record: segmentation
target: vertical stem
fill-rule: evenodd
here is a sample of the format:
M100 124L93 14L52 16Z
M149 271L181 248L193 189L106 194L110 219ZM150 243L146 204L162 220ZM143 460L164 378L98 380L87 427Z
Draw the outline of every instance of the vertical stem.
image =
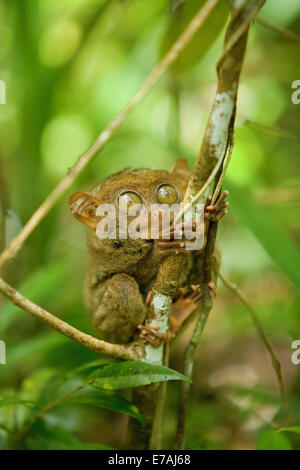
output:
M192 378L194 367L194 355L208 318L210 312L213 305L212 296L212 291L209 285L212 279L212 259L215 245L218 223L216 222L210 222L207 235L207 242L204 253L203 272L203 307L192 336L191 340L186 348L184 355L184 372L187 377ZM184 449L185 444L184 439L184 429L186 409L191 386L190 382L184 382L182 386L179 407L178 421L175 445L175 449Z
M163 419L167 389L168 382L166 381L159 385L158 395L155 413L150 442L150 450L158 450L162 449L162 439L163 423ZM164 363L165 367L169 365L169 361L170 347L168 343L165 346Z

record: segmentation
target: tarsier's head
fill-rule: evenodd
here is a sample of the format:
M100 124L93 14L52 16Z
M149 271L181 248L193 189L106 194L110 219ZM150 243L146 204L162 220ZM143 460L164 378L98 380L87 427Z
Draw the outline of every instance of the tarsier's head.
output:
M178 204L182 201L186 186L190 175L186 159L181 159L177 163L170 171L143 169L135 169L127 168L106 178L101 182L90 192L78 192L72 195L69 199L70 208L74 216L87 227L90 229L95 230L101 219L101 215L99 215L99 207L105 205L111 205L117 214L126 211L130 214L133 207L136 212L150 211L153 205L158 205L162 207L170 206L174 204Z

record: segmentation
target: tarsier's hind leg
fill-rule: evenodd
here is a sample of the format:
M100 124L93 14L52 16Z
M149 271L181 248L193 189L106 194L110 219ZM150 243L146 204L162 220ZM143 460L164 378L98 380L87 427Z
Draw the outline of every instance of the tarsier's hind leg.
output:
M179 288L179 296L172 305L172 314L170 320L170 329L173 333L175 335L179 330L183 324L192 314L197 308L199 304L203 297L200 285L191 285L184 288Z
M126 274L116 274L99 285L98 292L94 292L94 302L96 297L97 305L94 305L92 316L94 326L104 340L114 343L127 343L132 340L139 324L143 323L146 317L147 309L137 283L132 277Z

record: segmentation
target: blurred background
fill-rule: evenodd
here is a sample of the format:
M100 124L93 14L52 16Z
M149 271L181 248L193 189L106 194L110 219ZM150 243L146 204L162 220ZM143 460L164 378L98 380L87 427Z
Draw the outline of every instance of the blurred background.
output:
M252 27L239 92L234 151L224 186L229 192L230 212L220 225L218 244L222 254L222 274L241 288L257 313L280 360L288 398L289 414L281 408L274 370L245 307L222 285L218 286L217 297L198 350L192 398L188 409L187 444L189 449L255 449L263 431L287 424L300 426L300 367L291 363L292 342L300 337L300 303L296 291L300 289L299 220L300 186L299 161L300 152L299 105L292 103L292 82L300 78L299 46L257 21ZM80 155L128 101L198 9L203 0L172 1L168 0L1 0L0 5L0 79L6 83L6 105L0 105L0 161L1 249L5 247ZM79 329L94 334L84 310L82 293L85 265L85 234L82 226L73 219L68 207L68 196L75 191L89 190L104 177L127 166L169 169L181 157L186 157L192 167L200 145L216 86L216 62L221 53L224 34L229 18L229 1L222 0L191 44L124 124L30 237L16 258L5 266L1 275L30 299ZM7 365L0 365L0 394L34 397L49 375L76 367L99 357L45 326L0 297L0 337L7 345ZM64 408L49 415L44 428L32 434L26 445L30 448L58 448L50 429L57 429L61 448L67 448L68 433L84 443L92 442L115 447L120 446L123 418L120 414L100 408L79 405ZM271 0L262 8L261 16L300 35L300 3L296 0ZM178 403L179 383L172 383L169 387L164 433L166 447L170 446L175 433ZM170 367L182 371L182 354L191 332L187 330L173 345ZM18 421L20 412L13 406L0 409L0 422ZM285 445L300 450L300 434L284 433ZM0 430L0 445L4 446L5 432Z

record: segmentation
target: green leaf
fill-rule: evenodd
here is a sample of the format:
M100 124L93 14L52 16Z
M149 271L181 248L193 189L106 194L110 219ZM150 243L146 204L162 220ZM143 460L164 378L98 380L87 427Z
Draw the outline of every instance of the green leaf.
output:
M145 362L137 361L129 361L125 362L121 362L117 364L107 366L91 375L91 377L97 378L92 385L93 387L105 390L118 390L138 387L154 383L172 380L178 380L189 381L189 379L178 372L163 366L150 364Z
M284 427L279 429L279 432L290 432L300 434L300 426L287 426L289 427Z
M272 216L268 211L255 204L253 200L249 195L244 187L239 187L226 179L226 187L228 187L230 193L229 197L230 205L234 214L236 214L239 220L246 225L260 242L264 248L285 276L293 283L296 288L300 291L300 252L299 250L283 227L279 220Z
M21 405L28 408L33 408L34 404L34 402L29 400L25 400L18 398L19 397L3 394L0 398L0 408L2 408L8 406L12 406Z
M268 431L263 432L259 439L258 444L258 450L291 450L292 448L291 444L289 440L285 435L281 434L276 431L272 430L268 430Z
M144 422L143 418L137 407L132 403L119 395L113 392L105 392L100 390L96 390L91 387L86 387L83 389L79 390L58 405L58 407L66 404L72 404L91 405L112 410L118 412L130 415L131 416L143 424Z
M189 45L185 48L184 53L180 55L171 68L172 72L180 72L200 62L213 44L221 32L227 20L229 12L229 2L225 1L221 1L214 9L203 25L195 35ZM164 56L171 46L178 38L190 22L200 8L205 2L205 0L189 0L179 5L170 15L169 24L164 35L161 47L161 56Z
M98 367L102 367L108 364L111 364L116 362L116 360L108 358L99 358L101 359L94 360L75 368L70 371L66 373L65 377L68 378L73 377L71 376L77 375L84 371L89 369Z

